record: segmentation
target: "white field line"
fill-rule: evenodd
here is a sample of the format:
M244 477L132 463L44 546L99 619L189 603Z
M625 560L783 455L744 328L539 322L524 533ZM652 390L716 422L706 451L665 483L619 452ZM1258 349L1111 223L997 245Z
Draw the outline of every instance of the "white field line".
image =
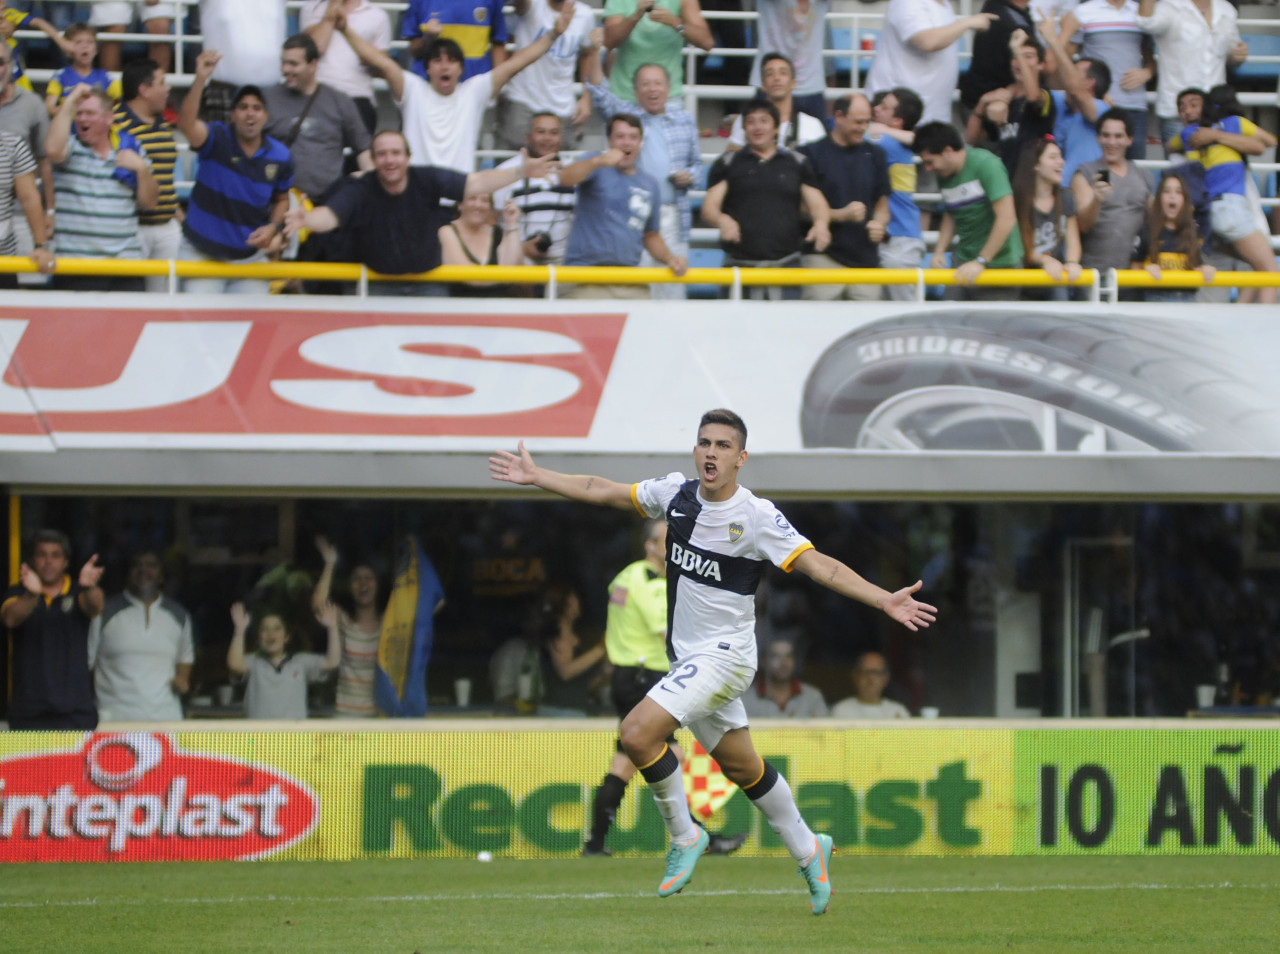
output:
M479 893L448 893L381 896L348 896L326 897L281 895L272 894L257 896L124 899L118 897L33 901L0 901L0 909L110 906L115 907L155 905L205 905L259 903L413 903L479 901L578 901L650 898L652 891L634 892L519 893L511 892ZM1099 885L1004 885L921 887L863 887L846 889L848 894L897 895L988 893L1082 892L1127 890L1146 891L1263 890L1278 887L1271 884L1236 884L1229 881L1199 884L1125 883ZM728 889L695 892L698 897L802 895L804 890L781 889Z

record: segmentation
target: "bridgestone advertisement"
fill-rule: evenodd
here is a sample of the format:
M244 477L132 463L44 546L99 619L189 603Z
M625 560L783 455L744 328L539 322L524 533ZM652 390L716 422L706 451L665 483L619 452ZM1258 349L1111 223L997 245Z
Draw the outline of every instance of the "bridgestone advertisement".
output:
M613 730L499 729L409 732L282 730L0 734L0 861L124 861L475 856L480 851L517 858L571 857L582 848L593 788L615 750ZM1280 853L1280 734L1256 728L1074 729L954 728L905 724L888 728L841 728L825 722L823 727L753 732L759 751L787 777L803 815L816 830L829 833L841 851L863 854L970 855ZM745 797L705 757L690 759L685 780L696 810L711 830L749 834L743 854L782 855L786 850ZM607 845L616 853L657 857L666 849L666 835L647 788L631 785Z
M667 472L686 462L702 410L725 405L741 413L750 427L748 484L763 491L978 493L1274 491L1273 468L1257 466L1280 454L1280 324L1267 306L1001 304L997 305L704 302L430 302L361 301L352 299L245 299L230 310L224 300L115 296L107 309L79 296L49 295L5 309L0 319L0 481L12 483L267 486L463 489L490 488L476 455L524 439L549 465L596 472L626 468L631 479Z

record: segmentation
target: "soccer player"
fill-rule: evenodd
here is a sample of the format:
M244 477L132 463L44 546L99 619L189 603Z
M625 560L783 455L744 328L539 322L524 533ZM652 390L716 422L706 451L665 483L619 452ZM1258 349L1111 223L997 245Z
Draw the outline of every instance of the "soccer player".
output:
M612 698L622 720L669 670L665 643L667 630L667 598L665 544L667 531L665 519L646 520L643 544L644 558L627 565L611 582L604 644L612 667ZM581 851L584 857L610 855L604 843L636 767L623 752L620 737L617 751L593 799L591 835ZM709 854L730 854L746 842L746 831L732 837L710 833ZM685 757L673 735L666 739L682 765Z
M493 479L542 488L573 500L638 510L650 519L665 515L668 528L666 551L669 610L667 649L672 668L625 717L621 729L622 748L648 782L671 838L665 873L657 891L661 898L676 894L688 884L710 836L693 824L686 805L680 763L665 739L684 724L763 814L798 863L810 892L812 913L822 915L828 908L831 891L828 867L834 844L828 834L814 834L800 815L786 780L754 751L742 696L755 675L754 593L767 560L788 572L797 569L838 593L879 608L913 631L934 621L936 608L914 600L922 582L891 593L869 582L841 562L821 553L792 527L774 505L738 485L738 472L747 461L745 423L734 412L718 408L703 414L693 452L697 475L692 480L677 472L628 486L596 476L563 474L538 467L521 441L517 454L501 451L489 460Z

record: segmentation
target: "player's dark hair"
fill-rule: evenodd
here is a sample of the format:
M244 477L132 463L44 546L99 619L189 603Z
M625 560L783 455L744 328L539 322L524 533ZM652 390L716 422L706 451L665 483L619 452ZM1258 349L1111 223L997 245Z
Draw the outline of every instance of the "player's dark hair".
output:
M298 49L303 51L306 62L311 63L316 61L320 55L318 48L313 38L308 33L300 33L289 37L283 42L282 50Z
M62 551L64 557L69 560L72 552L69 537L64 533L58 530L46 528L35 531L32 536L30 542L29 557L33 559L36 548L41 544L50 543L58 545Z
M1094 88L1093 95L1095 99L1102 99L1110 89L1112 82L1112 77L1110 69L1101 59L1087 59L1088 65L1085 71L1086 76L1094 81Z
M141 85L151 85L156 72L161 66L152 58L143 58L130 61L123 67L121 79L121 100L126 103L138 97Z
M660 529L666 526L666 521L664 517L657 519L650 519L645 521L642 532L642 542L647 543L655 539Z
M1128 110L1117 108L1112 108L1107 111L1098 117L1095 129L1100 133L1105 122L1110 121L1117 121L1122 122L1126 135L1132 138L1134 130L1132 118Z
M752 114L762 112L766 113L771 116L776 127L780 127L781 122L780 117L780 113L776 106L767 99L757 98L749 102L742 112L742 120L745 128L746 118Z
M63 35L66 40L73 40L80 35L87 34L96 39L96 29L88 23L83 21L78 21L70 24L65 30Z
M607 135L611 136L616 125L620 122L632 127L641 132L643 137L643 127L640 119L637 115L630 113L616 113L610 119L608 125Z
M912 150L917 155L922 155L927 152L934 155L939 155L949 148L956 151L964 150L964 144L958 130L949 123L934 121L925 124L916 129Z
M731 410L722 408L710 410L703 415L699 424L699 431L708 424L718 424L731 427L738 433L741 449L745 449L747 441L747 428L742 418Z
M458 42L448 38L438 37L425 44L421 59L424 64L437 59L447 59L465 65L466 57Z

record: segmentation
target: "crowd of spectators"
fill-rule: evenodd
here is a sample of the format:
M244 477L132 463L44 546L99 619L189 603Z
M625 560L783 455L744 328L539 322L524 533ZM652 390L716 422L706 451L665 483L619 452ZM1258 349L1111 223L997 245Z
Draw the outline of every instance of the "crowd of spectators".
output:
M1055 281L1087 268L1161 267L1150 229L1173 222L1156 205L1158 179L1142 166L1154 131L1196 223L1199 247L1179 252L1209 267L1278 270L1248 159L1274 147L1275 137L1246 118L1228 84L1228 70L1248 57L1233 8L1223 0L1101 0L1033 7L1028 0L987 0L979 14L958 19L948 0L889 0L863 93L830 89L836 76L824 54L829 0L761 0L750 83L758 90L726 125L725 154L706 168L697 121L682 99L688 49L712 50L720 21L707 22L697 0L609 0L598 14L577 0L517 0L509 17L498 3L411 3L397 26L370 0L308 0L298 13L299 34L286 37L282 1L206 0L199 5L204 46L181 104L169 101L170 45L154 42L148 58L121 64L121 43L104 39L133 21L130 4L95 3L91 20L58 28L24 13L5 22L48 34L67 63L47 82L42 116L11 38L0 59L0 164L12 181L0 206L6 244L54 274L54 287L85 290L142 289L140 278L58 276L55 256L249 263L285 258L360 262L386 275L409 275L443 263L662 266L683 275L696 221L718 230L725 263L741 267L957 267L960 297L1017 295L974 283L987 267L1044 269ZM521 294L529 289L403 282L387 282L389 294ZM870 284L807 287L805 298L903 298L904 289ZM684 297L679 283L651 286L577 286L568 294ZM506 179L478 170L477 151L490 135L495 146L524 152L499 166ZM263 292L264 281L192 279L185 291ZM193 185L181 203L174 181L183 142L197 159ZM602 121L606 148L572 159L594 114ZM171 7L150 3L140 21L148 33L171 31ZM374 77L384 80L396 112L377 102ZM973 56L962 71L959 46L967 37ZM762 298L787 298L793 291L765 287ZM939 238L930 257L922 239L935 228Z

